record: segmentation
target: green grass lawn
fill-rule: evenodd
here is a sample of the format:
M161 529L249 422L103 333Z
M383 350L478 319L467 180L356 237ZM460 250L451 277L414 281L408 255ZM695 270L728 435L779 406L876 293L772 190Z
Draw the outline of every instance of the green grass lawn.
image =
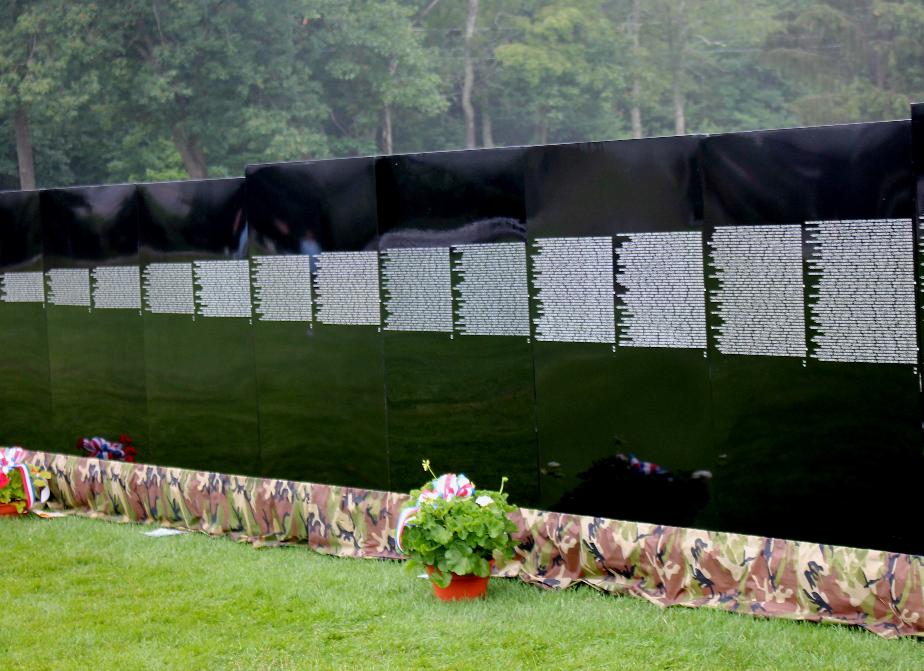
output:
M196 534L159 538L142 535L153 527L71 518L49 520L0 518L0 588L5 619L0 629L0 669L133 669L532 669L718 669L924 669L924 641L884 640L858 629L738 616L723 612L674 608L665 610L638 599L605 595L586 588L548 592L513 580L492 580L488 601L446 604L433 599L427 583L409 575L395 562L330 558L299 547L262 549Z

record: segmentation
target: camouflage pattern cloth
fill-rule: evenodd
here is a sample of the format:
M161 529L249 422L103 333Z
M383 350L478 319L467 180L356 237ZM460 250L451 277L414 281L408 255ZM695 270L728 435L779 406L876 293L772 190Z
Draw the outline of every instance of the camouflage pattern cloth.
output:
M855 625L885 637L924 636L924 557L792 541L521 509L512 515L518 526L519 558L496 569L496 574L559 590L582 583L607 592L633 595L663 606L711 607L751 615ZM236 538L258 544L303 543L322 553L346 557L400 559L393 538L398 512L409 498L404 494L281 480L237 476L30 451L26 460L52 473L50 485L57 504L78 514L132 522L148 522Z

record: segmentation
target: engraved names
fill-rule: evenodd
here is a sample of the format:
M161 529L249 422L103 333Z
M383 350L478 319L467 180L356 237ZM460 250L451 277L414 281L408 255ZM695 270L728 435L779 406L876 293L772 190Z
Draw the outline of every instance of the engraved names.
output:
M802 237L800 224L716 227L709 245L710 258L717 287L709 293L718 323L711 326L717 350L723 354L773 356L806 357L802 264Z
M192 263L151 263L145 267L142 274L143 280L143 290L146 310L152 313L190 315L195 313L193 285Z
M918 273L917 277L924 278L924 214L917 218L918 262ZM919 300L918 304L920 307L921 312L919 315L920 324L919 328L924 328L924 279L922 279L918 284Z
M194 261L193 266L196 306L198 314L205 317L228 317L251 318L251 310L249 264L247 260L209 260L207 261Z
M8 272L0 274L0 302L15 303L33 302L40 303L44 302L43 272Z
M822 361L912 364L917 363L912 228L909 219L806 222L805 241L807 249L811 342L810 356Z
M380 326L381 320L378 256L375 251L356 251L352 252L323 252L315 257L315 296L317 307L317 318L320 323L332 325L367 325Z
M562 237L558 238L540 238L535 241L531 269L537 316L533 318L537 340L544 341L604 343L615 343L613 280L613 243L611 237Z
M617 305L616 312L618 331L617 345L635 347L706 348L705 297L701 233L697 231L655 232L623 234L615 236Z
M89 269L68 269L58 268L46 271L48 303L52 305L63 306L73 306L90 307L91 302Z
M312 318L311 273L310 257L306 255L293 255L291 256L254 256L252 272L254 299L254 310L259 321L310 322Z
M382 284L385 312L385 329L389 331L425 331L453 333L453 315L449 247L434 247L429 248L396 248L382 252Z
M490 243L453 246L453 269L460 279L456 286L457 304L455 326L460 335L529 336L529 311L525 243Z
M139 310L141 305L140 272L138 266L100 266L93 269L91 274L93 306L98 309L132 309Z

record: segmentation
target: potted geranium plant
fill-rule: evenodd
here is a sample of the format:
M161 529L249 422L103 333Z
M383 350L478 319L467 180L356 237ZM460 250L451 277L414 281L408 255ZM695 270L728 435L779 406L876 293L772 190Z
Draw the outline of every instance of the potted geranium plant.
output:
M448 473L437 477L430 468L429 460L423 460L422 467L434 477L419 489L410 492L411 502L401 511L396 532L397 547L408 557L409 571L417 572L425 568L438 598L445 600L470 599L485 596L494 560L511 559L516 544L511 535L517 528L507 515L517 508L507 502L507 494L502 491L508 478L502 478L499 491L479 490L464 475Z
M15 515L20 515L32 508L37 502L46 502L49 496L48 480L52 474L33 465L22 463L23 450L17 447L0 449L0 516Z

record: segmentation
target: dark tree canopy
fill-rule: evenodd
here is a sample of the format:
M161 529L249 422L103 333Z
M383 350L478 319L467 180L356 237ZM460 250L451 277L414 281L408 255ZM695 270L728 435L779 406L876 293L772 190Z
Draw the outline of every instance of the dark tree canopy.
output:
M8 0L0 8L0 188L238 175L248 162L721 131L906 117L909 100L924 98L924 4L919 0L393 0L96 0L85 2Z

